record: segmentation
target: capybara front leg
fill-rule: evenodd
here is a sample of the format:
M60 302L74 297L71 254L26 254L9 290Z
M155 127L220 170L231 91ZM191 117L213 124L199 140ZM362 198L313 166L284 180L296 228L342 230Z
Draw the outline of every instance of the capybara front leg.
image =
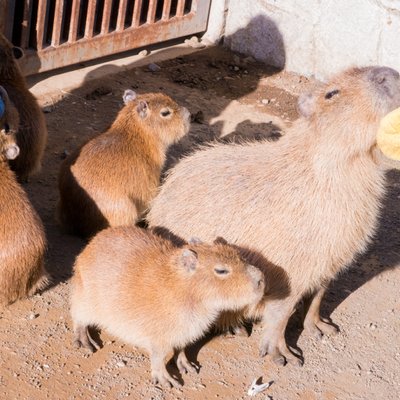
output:
M284 365L288 362L301 366L302 362L300 355L296 351L296 355L287 346L285 338L285 332L288 321L294 309L296 302L294 299L286 299L282 301L272 301L267 303L263 316L263 330L260 348L260 355L263 356L269 354L277 365Z
M165 361L166 356L165 352L157 350L152 350L150 354L151 364L151 371L152 383L155 385L160 385L168 388L173 387L178 387L182 386L180 382L169 374L166 368Z
M87 326L79 325L74 328L74 344L76 348L78 348L82 347L87 349L91 352L93 352L100 349L100 347L90 335L89 331Z
M321 319L320 314L320 307L322 299L326 291L326 288L320 288L313 296L304 321L304 327L305 331L319 338L323 335L330 335L338 333L338 328L328 321Z

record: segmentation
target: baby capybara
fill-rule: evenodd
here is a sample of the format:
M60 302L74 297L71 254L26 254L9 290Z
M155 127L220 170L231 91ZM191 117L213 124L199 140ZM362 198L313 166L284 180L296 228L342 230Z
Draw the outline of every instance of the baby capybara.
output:
M153 201L148 217L149 225L164 227L176 235L186 238L195 235L206 241L218 235L234 244L253 249L287 272L290 282L290 294L283 299L270 299L267 294L259 309L264 323L260 354L270 353L276 362L284 363L285 359L296 360L286 346L284 335L288 319L297 303L305 295L314 295L305 323L305 328L318 334L335 332L334 328L320 319L319 310L324 288L334 277L354 260L355 256L364 251L376 231L379 213L385 191L385 173L375 157L377 129L381 118L400 105L400 81L398 71L385 67L350 68L317 88L314 93L302 96L299 100L299 109L301 116L277 143L261 142L238 145L215 145L197 152L181 161L170 173L158 196Z
M15 172L20 181L26 181L29 177L40 169L43 156L47 140L47 130L44 116L35 98L29 90L23 77L16 60L23 56L23 52L20 48L13 46L0 32L0 83L5 89L19 114L20 121L20 125L16 135L17 144L20 149L20 155L15 159L10 161L11 167Z
M237 310L259 302L264 292L263 274L256 268L243 262L236 250L229 246L221 244L210 245L199 243L177 247L169 241L137 227L117 227L104 230L97 234L77 258L72 283L71 311L74 327L76 345L85 347L92 351L99 347L89 334L88 327L94 325L106 330L117 337L133 345L141 347L150 353L152 381L156 384L178 386L179 382L166 371L166 358L178 350L177 365L181 372L193 371L194 367L187 359L184 352L185 347L205 334L222 311Z
M66 231L84 237L90 237L100 230L110 226L133 225L146 209L150 200L155 196L159 183L161 171L165 161L165 155L169 145L177 141L188 132L190 124L190 114L187 109L178 105L168 96L158 93L153 93L137 96L135 92L126 90L123 97L125 105L110 128L104 133L94 138L88 142L62 164L59 176L59 184L60 200L58 206L58 220Z
M47 281L47 275L43 266L43 260L46 244L44 231L41 221L29 202L25 193L18 183L14 172L10 170L8 162L19 156L19 149L15 137L18 126L18 115L15 111L7 112L7 108L10 104L7 99L5 90L0 87L0 96L6 107L5 112L6 118L0 118L0 241L1 245L0 258L0 305L4 306L29 295L45 285Z

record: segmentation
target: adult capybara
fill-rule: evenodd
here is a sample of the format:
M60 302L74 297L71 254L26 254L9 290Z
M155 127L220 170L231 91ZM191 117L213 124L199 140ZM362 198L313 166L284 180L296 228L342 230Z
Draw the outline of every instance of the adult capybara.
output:
M161 171L165 161L165 155L169 145L177 141L188 132L190 124L190 114L187 109L178 105L169 97L160 93L153 93L136 96L135 92L126 90L123 97L126 106L119 112L116 120L106 132L92 139L64 162L61 167L59 177L60 200L58 206L58 220L67 231L83 237L90 237L100 230L110 226L133 225L146 209L150 200L155 196L159 183Z
M10 161L11 168L15 171L17 176L20 181L26 181L29 177L40 169L43 156L47 140L47 130L44 116L35 98L29 90L19 68L16 59L22 57L23 53L21 49L13 46L0 32L0 83L6 90L12 102L19 113L20 125L16 138L20 153L16 159Z
M316 333L328 333L336 330L320 319L319 308L325 286L359 254L365 250L377 227L380 208L385 191L385 174L375 158L377 128L382 117L400 105L400 83L398 71L385 67L351 68L336 76L326 84L321 85L314 93L302 96L299 100L299 110L302 115L277 143L262 142L239 145L215 145L197 152L180 162L170 173L158 196L153 200L148 219L150 226L161 226L184 238L195 235L206 241L218 235L234 244L255 250L286 271L290 281L290 294L283 299L272 300L266 295L264 301L266 306L260 308L264 324L260 354L270 353L276 362L284 364L286 358L296 361L286 345L284 334L288 319L297 303L305 295L315 295L305 320L305 328Z
M47 275L43 266L43 260L46 244L44 231L41 221L29 202L25 193L18 183L15 175L8 165L8 160L12 160L19 156L19 148L16 142L14 126L18 127L18 122L12 118L6 119L0 118L0 242L0 305L4 306L33 293L38 289L43 287L47 281ZM0 88L1 99L6 98L4 89ZM6 112L7 116L19 117L14 111L10 114ZM7 108L8 101L5 102Z
M181 372L193 371L194 367L187 359L184 352L186 346L206 333L222 311L239 310L251 304L258 304L264 293L264 276L256 267L244 263L235 249L223 244L190 244L180 247L148 231L132 226L105 229L96 235L76 260L72 282L71 312L74 325L75 342L78 347L83 346L92 351L99 348L88 332L88 325L98 326L127 342L141 347L150 353L153 384L178 386L178 381L168 374L165 365L167 357L178 350L177 365Z

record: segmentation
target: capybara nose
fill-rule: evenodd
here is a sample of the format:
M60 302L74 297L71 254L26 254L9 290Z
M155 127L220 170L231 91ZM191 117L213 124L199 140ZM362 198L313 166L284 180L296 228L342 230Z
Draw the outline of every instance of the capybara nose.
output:
M383 83L385 80L390 79L399 79L400 76L398 71L388 67L376 67L371 70L371 74L370 75L371 79L378 83Z

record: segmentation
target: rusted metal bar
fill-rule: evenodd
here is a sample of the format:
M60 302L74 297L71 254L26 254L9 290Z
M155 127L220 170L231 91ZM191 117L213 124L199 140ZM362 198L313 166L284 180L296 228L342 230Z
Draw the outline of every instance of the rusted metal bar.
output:
M71 43L75 42L77 40L77 36L79 19L79 14L80 10L81 0L73 0L72 8L71 11L71 15L69 31L68 36L68 42Z
M32 1L30 0L25 0L22 24L21 29L21 42L20 46L25 49L29 47L29 36L30 28L31 20L30 22L31 14L31 7Z
M44 37L46 25L47 0L39 0L38 2L37 21L36 26L37 44L37 48L38 50L42 50L44 45Z
M157 5L157 0L150 0L149 5L147 17L147 23L153 23L155 22L155 18Z
M91 38L93 37L94 23L96 7L96 0L89 0L88 2L88 6L86 22L85 27L85 38Z
M178 0L176 15L178 17L182 17L184 15L185 1L186 0Z
M116 29L118 31L122 31L125 27L125 21L127 5L127 0L120 0L118 14Z
M110 21L111 11L112 1L110 0L109 0L104 1L103 15L102 18L101 30L101 34L107 34L109 31Z
M54 48L55 47L60 45L61 33L61 29L63 18L64 0L56 0L54 17L53 28L51 38L51 44Z
M135 0L134 8L133 12L132 23L132 27L138 27L140 23L140 15L142 7L142 0Z
M162 16L162 20L168 20L170 16L171 2L171 0L164 0Z

